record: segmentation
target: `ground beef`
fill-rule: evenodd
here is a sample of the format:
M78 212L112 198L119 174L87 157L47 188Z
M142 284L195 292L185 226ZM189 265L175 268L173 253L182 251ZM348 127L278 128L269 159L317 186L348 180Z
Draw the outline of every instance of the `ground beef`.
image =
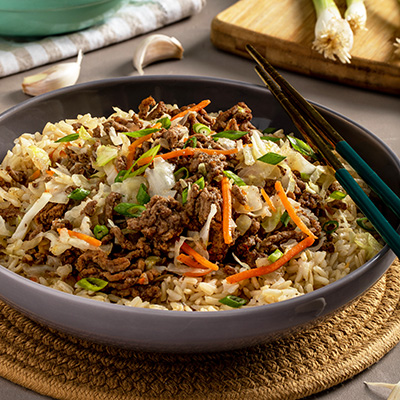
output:
M285 243L291 239L293 239L299 242L304 239L304 233L299 231L291 230L283 230L285 231L280 231L273 234L269 236L260 243L259 250L263 253L267 255L273 252L280 247L281 244Z
M127 258L123 257L118 258L114 259L109 259L107 255L104 251L100 250L88 250L81 255L80 255L76 263L76 267L79 272L81 272L84 270L89 269L94 267L112 274L118 273L127 269L128 269L131 263Z
M86 153L77 153L73 150L67 147L64 151L65 151L67 157L62 159L61 164L66 167L71 174L81 174L88 178L92 175L96 173L96 171L92 166L92 161L90 155Z
M116 192L111 192L107 197L105 201L104 210L104 218L106 223L109 219L113 221L114 211L114 207L121 202L122 196L120 193Z
M208 248L209 257L212 262L222 262L225 258L231 245L225 244L223 234L222 223L218 222L213 219L210 226L209 242L210 244Z
M22 216L23 213L20 210L20 209L11 204L6 208L2 209L0 209L0 216L7 221L9 221L19 216Z
M198 173L201 163L206 173L205 178L207 182L211 182L214 179L220 180L224 176L223 171L227 168L228 164L226 160L226 156L221 154L208 154L201 152L196 152L192 157L186 158L186 164L179 163L179 168L186 166L190 174Z
M232 107L226 111L219 113L213 126L212 125L212 129L216 131L222 131L226 129L233 124L239 128L238 130L247 131L256 128L251 124L252 114L250 108L243 102L239 102L238 104ZM234 118L235 122L231 121Z
M178 144L180 142L184 143L183 138L187 133L187 129L177 126L171 128L167 130L162 128L159 132L154 133L152 137L154 140L153 146L160 144L162 148L169 150L176 147L179 147ZM148 148L143 148L143 152L148 150L149 146Z
M66 250L60 255L59 256L60 260L63 265L67 264L74 265L76 264L77 260L83 252L83 251L77 248L73 247L70 247L72 248Z
M139 232L147 238L158 244L159 241L165 242L177 239L188 222L188 218L184 212L182 204L171 197L166 198L156 195L151 198L150 202L146 205L146 209L139 218L132 218L127 221L128 228Z
M213 219L217 221L221 221L222 215L222 193L216 188L211 186L207 186L203 189L200 189L198 185L196 184L192 186L186 202L184 206L185 212L189 220L189 230L200 230L206 221L211 209L211 205L215 204L217 208L217 212Z
M123 170L127 170L127 160L126 156L123 155L118 157L115 160L115 167L118 172L122 171Z
M151 120L156 119L161 117L168 112L168 110L164 102L162 101L160 101L157 105L146 117L147 120Z
M320 209L322 207L321 203L322 199L317 193L313 193L305 191L304 190L298 200L302 207L307 208L313 211L314 210Z
M149 96L141 102L138 108L139 110L138 117L145 120L151 108L155 106L156 104L156 102L153 97Z
M27 181L27 177L24 172L20 171L16 171L11 168L12 167L7 166L6 169L9 175L14 181L23 185L25 185Z
M96 200L91 200L93 201L89 201L82 210L81 213L82 214L86 215L90 217L93 216L96 210L97 202Z
M52 226L53 220L59 219L63 217L68 208L68 204L64 204L54 203L49 202L34 218L33 220L36 226L43 225L44 231L50 230Z

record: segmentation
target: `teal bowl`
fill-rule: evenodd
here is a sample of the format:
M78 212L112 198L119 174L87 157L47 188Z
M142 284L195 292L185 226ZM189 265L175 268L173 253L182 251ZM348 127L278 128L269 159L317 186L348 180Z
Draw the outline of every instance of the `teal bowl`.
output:
M127 0L16 0L12 1L6 0L0 0L0 35L11 37L40 37L67 33L84 29L101 22L115 13Z

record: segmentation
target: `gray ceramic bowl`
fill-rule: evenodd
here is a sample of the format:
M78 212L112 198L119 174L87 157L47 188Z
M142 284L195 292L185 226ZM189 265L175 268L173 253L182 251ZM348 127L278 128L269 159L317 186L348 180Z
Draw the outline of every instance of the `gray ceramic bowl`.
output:
M202 352L228 350L257 344L271 340L311 325L354 300L374 284L385 272L394 260L394 255L386 246L377 256L344 278L312 293L279 303L248 309L203 313L138 309L116 305L102 303L66 294L40 285L0 267L0 298L29 317L61 331L97 342L146 351L171 352ZM141 100L150 95L165 102L183 105L209 98L213 101L207 110L214 111L228 108L240 101L245 101L253 111L255 125L262 129L268 126L281 127L288 132L294 129L289 119L272 97L263 87L239 82L202 77L174 76L149 76L106 80L79 85L61 90L29 100L0 115L1 159L12 145L15 138L22 133L40 131L48 120L54 122L88 112L95 116L112 114L112 105L125 109L136 109ZM325 116L376 170L393 189L399 191L400 185L400 162L387 146L374 135L351 121L327 109L318 107ZM398 227L398 221L387 213L394 225Z

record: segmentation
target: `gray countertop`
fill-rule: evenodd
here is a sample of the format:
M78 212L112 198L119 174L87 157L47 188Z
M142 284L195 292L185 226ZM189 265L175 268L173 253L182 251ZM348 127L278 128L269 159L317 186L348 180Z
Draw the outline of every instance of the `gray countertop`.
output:
M239 80L259 84L259 78L253 71L253 63L249 60L216 50L210 42L210 25L213 17L235 2L231 0L209 0L207 6L200 14L161 29L160 32L178 38L182 43L185 50L184 57L181 61L171 61L154 64L145 69L145 74L174 74L211 76ZM280 72L307 98L334 110L363 126L382 139L396 154L400 156L400 97L363 90L299 75L285 71ZM351 380L310 398L327 400L342 399L386 399L390 392L386 389L368 389L362 382L367 381L382 381L394 383L400 380L398 365L400 361L400 344L377 363ZM132 76L137 74L132 65L133 50L142 38L136 38L85 55L79 83L113 77ZM22 77L46 68L42 67L27 73L18 74L0 79L0 113L28 98L21 91ZM5 400L32 400L49 399L0 378L0 399Z

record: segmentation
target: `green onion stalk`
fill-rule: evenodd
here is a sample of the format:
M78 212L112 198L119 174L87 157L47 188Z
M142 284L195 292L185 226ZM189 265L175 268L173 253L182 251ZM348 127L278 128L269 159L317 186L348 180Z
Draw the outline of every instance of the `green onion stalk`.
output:
M353 45L353 33L349 24L346 20L342 18L338 8L333 0L312 0L316 11L317 19L315 27L315 37L313 43L313 49L322 54L326 58L334 60L337 58L343 63L350 63L351 58L350 51Z
M351 28L354 33L360 30L366 30L367 12L364 2L364 0L346 0L347 8L344 17L348 22Z

